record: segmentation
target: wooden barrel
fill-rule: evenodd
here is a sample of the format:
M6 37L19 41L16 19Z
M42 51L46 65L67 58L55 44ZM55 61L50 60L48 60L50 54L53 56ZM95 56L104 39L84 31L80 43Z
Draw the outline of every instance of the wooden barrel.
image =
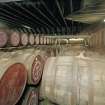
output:
M54 43L54 39L52 37L52 46Z
M39 45L40 43L40 37L38 36L36 36L35 41L36 45Z
M6 45L8 41L8 37L6 33L1 31L0 32L0 47L2 47L6 46Z
M1 60L0 60L0 80L4 74L9 67L10 66L13 64L18 62L13 60L14 59L14 57L17 57L17 55L20 55L23 54L22 52L19 51L16 51L16 52L0 52L0 54L2 54L2 55L0 55L0 58ZM2 53L3 53L3 54Z
M18 51L16 52L0 52L0 60L1 58L0 63L0 80L4 74L9 67L11 65L15 63L18 63L13 61L13 57L15 57L17 55L22 54Z
M49 38L49 44L51 44L51 38Z
M11 59L13 55L14 56L15 56L15 52L9 52L11 53L1 51L0 54L0 63L4 62L5 64L5 61L8 61L8 59Z
M46 54L47 58L53 56L53 55L51 47L50 49L46 49L46 53L47 55Z
M12 32L10 36L10 45L14 47L19 46L20 42L20 37L19 33L15 32Z
M43 42L45 46L46 44L46 37L44 37L44 42Z
M34 87L28 87L30 86L26 87L26 88L22 97L18 103L15 105L38 105L38 98L39 90L38 89Z
M42 79L41 89L40 93L41 97L47 98L53 102L54 102L61 105L104 105L105 103L105 90L104 92L105 86L105 65L105 61L100 59L101 60L95 60L80 58L75 58L68 56L66 57L53 57L48 59L45 65L44 71Z
M10 58L7 58L7 61L4 61L0 63L1 68L5 69L6 71L6 69L10 64L19 62L24 64L27 70L28 74L28 79L27 83L29 84L33 84L34 85L38 84L41 78L44 66L44 61L45 61L44 57L44 53L41 52L43 51L32 49L27 49L20 51L16 51L15 55L12 56L10 60ZM0 74L1 76L3 75L1 74Z
M31 57L26 60L28 61L27 64L31 63L30 64L30 66L26 65L28 69L28 78L29 76L28 80L28 84L34 84L34 85L38 84L41 79L44 66L44 61L40 55L36 55L36 57L34 54L33 56L29 56Z
M29 39L29 41L30 45L34 45L35 41L35 38L33 34L30 34Z
M44 70L44 65L49 56L47 52L45 51L39 50L35 50L33 54L30 55L32 56L27 57L27 59L25 60L27 60L26 64L25 64L28 70L29 70L28 73L28 78L29 76L28 80L28 84L33 84L34 85L38 84L42 76L43 68ZM30 63L29 67L27 64L29 64Z
M49 39L48 37L46 40L47 45L48 44L49 45L50 44Z
M27 74L26 69L23 64L19 63L17 63L12 65L11 65L4 74L0 81L0 105L15 105L19 100L22 95L23 92L26 85L27 78Z
M52 38L50 38L50 43L52 46Z
M51 37L51 46L53 43L53 39Z
M11 52L7 52L6 56L7 55L9 56L3 57L5 56L1 57L0 58L1 58L0 63L0 78L2 77L4 73L10 65L11 65L18 62L21 63L23 63L25 66L27 70L28 74L28 79L27 83L29 84L33 84L34 85L38 84L41 78L44 66L44 62L46 61L47 57L47 55L45 51L38 50L34 49L23 49L25 50L20 50L12 52L10 53L14 53L12 54L9 53Z
M84 40L82 39L69 39L68 42L68 44L82 44Z
M69 92L69 88L71 88L71 84L68 82L70 81L72 76L70 75L72 75L70 71L72 71L72 66L71 66L73 62L73 57L67 57L69 56L65 57L67 56L63 57L52 57L48 59L45 65L43 76L42 78L41 91L40 93L42 97L45 97L43 98L47 97L50 101L55 102L58 104L63 105L69 105L72 103L68 104L70 101L70 94L72 94L70 90Z
M62 44L68 44L68 40L66 39L59 39L59 43Z
M50 37L50 46L52 43L52 39Z
M60 43L59 42L58 39L55 39L55 43L56 45Z
M40 40L40 44L43 45L44 43L44 39L41 35Z
M25 34L21 34L21 44L24 46L28 45L28 35L24 33Z

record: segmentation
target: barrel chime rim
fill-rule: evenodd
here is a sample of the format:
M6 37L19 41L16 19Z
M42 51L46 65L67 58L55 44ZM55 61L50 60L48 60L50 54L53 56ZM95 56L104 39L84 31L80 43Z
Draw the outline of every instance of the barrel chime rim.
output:
M38 84L41 79L42 74L43 72L44 66L44 62L43 58L39 55L37 55L34 60L32 65L31 74L32 72L31 76L32 74L31 78L33 82L34 85ZM38 67L38 69L35 68Z

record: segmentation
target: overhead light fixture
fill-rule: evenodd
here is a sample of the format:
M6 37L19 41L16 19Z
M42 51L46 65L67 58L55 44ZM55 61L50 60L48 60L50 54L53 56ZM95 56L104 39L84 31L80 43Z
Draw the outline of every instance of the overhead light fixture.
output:
M105 23L105 18L104 21Z
M21 25L24 27L28 29L33 29L30 27L25 25Z

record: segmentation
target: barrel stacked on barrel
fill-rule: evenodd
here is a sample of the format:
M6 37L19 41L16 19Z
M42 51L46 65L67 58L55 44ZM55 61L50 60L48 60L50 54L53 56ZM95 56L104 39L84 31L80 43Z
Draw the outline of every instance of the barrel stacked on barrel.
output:
M50 38L45 36L46 35L32 34L22 33L11 31L13 32L0 31L0 48L5 47L14 47L25 46L40 45L50 45L54 44L54 38L53 40L50 36Z
M26 49L10 51L5 52L3 51L0 52L0 88L1 89L0 94L0 105L34 105L38 105L39 87L42 76L45 63L49 56L55 56L52 51L51 49L43 49L29 48L31 49Z
M70 39L62 38L64 39L60 38L56 38L52 36L41 34L32 34L22 33L11 31L10 32L6 31L0 31L0 48L7 47L17 47L26 46L41 45L58 45L73 44L83 44L84 42L84 40L76 39L72 40L74 39Z
M0 52L0 87L1 91L0 92L0 105L17 105L15 104L22 105L37 105L38 103L38 85L40 82L42 75L44 67L44 65L49 55L46 51L39 50L33 49L26 49L22 50L19 50L11 52ZM21 103L22 104L18 103L20 99L21 96Z

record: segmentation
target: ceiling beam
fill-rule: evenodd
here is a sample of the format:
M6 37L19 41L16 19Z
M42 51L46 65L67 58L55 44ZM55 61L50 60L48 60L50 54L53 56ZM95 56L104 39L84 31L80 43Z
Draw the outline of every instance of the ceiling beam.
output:
M17 8L21 8L22 9L35 19L39 21L39 22L47 27L52 27L50 26L42 20L39 18L38 17L38 16L34 14L27 9L22 6L22 5L18 3L13 3L19 7Z
M49 14L53 19L55 23L56 21L57 26L59 26L60 28L61 25L59 21L58 20L54 15L48 8L45 2L43 0L42 3L44 7L47 12L48 14L49 12Z
M52 27L55 27L56 26L50 18L49 20L49 16L48 18L38 7L35 6L37 5L33 6L35 5L30 5L37 11L38 11L39 14L42 15L43 18L49 22L49 25L50 23Z
M32 19L27 15L23 13L17 9L16 9L12 7L14 5L12 4L10 5L4 5L9 8L8 11L11 11L9 12L14 13L13 16L14 16L19 20L23 22L30 24L28 25L32 24L33 27L37 26L35 27L40 26L44 26L42 27L46 26Z

